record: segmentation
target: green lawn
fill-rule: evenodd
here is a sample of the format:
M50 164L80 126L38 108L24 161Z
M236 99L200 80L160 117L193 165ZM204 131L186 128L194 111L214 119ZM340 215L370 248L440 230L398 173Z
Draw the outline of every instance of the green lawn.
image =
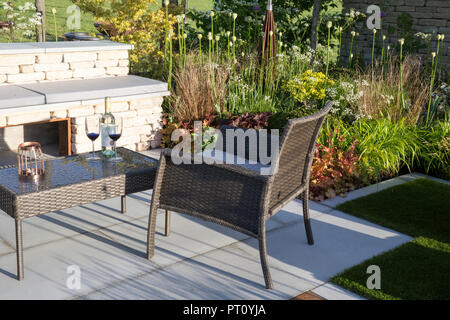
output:
M355 266L332 278L331 281L369 299L450 299L450 186L425 179L418 179L408 183L398 186L361 198L341 204L337 209L409 235L415 237L413 241L368 260L359 265ZM371 290L366 287L367 275L366 270L369 265L379 265L381 272L381 290Z
M52 8L56 8L57 12L56 15L58 37L62 40L64 33L71 31L66 27L66 21L70 14L66 13L67 8L74 4L69 0L46 0L46 14L47 22L46 20L47 41L55 41L54 21L53 19ZM92 15L87 13L82 12L81 19L81 29L76 31L89 32L96 32L94 25L93 27L94 20ZM212 7L212 0L190 0L189 3L190 7L203 10L210 10ZM0 42L8 42L8 37L0 33ZM35 2L31 0L16 0L13 2L20 4L27 2ZM18 38L15 42L24 41L35 41L35 39ZM0 20L2 19L1 15L2 11L0 9ZM159 4L162 0L158 0Z

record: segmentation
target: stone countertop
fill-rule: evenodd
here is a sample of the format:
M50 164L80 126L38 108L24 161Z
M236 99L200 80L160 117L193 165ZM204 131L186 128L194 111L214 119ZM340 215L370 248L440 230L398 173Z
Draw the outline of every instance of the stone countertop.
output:
M0 55L27 54L52 53L59 52L57 53L66 52L79 52L100 51L123 50L131 50L135 48L132 45L128 44L114 42L106 40L101 40L97 41L69 41L51 42L39 43L35 42L13 43L0 43Z

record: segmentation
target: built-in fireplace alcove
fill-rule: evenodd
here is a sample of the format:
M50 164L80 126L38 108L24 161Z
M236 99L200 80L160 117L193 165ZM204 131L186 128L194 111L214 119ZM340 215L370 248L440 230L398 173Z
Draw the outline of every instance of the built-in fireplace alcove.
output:
M16 158L15 154L20 143L32 141L40 143L45 155L51 157L64 156L71 155L71 131L70 118L58 118L45 121L12 126L0 127L0 165L13 164Z

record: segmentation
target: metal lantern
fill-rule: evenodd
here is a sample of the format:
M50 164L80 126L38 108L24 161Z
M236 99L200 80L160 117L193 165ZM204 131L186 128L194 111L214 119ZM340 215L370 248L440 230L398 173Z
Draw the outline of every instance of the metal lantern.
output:
M36 142L26 142L19 145L18 150L18 172L19 178L26 180L32 180L37 181L44 176L45 172L44 158L40 144Z

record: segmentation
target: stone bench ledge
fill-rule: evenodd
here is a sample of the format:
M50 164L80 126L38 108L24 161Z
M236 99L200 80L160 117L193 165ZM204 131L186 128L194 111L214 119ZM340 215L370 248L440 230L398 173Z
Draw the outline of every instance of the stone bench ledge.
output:
M110 78L103 78L83 80L75 80L16 85L8 85L0 87L0 114L4 114L14 112L10 109L20 109L25 111L29 108L49 104L56 105L60 104L65 105L82 105L81 101L98 102L103 101L105 97L109 97L116 98L123 97L148 95L153 96L168 96L168 92L167 83L133 75Z
M34 43L33 42L27 43L0 43L0 55L25 54L59 53L72 52L106 51L121 50L130 50L134 49L133 45L114 42L106 40L101 40L97 41L68 41L56 42Z

